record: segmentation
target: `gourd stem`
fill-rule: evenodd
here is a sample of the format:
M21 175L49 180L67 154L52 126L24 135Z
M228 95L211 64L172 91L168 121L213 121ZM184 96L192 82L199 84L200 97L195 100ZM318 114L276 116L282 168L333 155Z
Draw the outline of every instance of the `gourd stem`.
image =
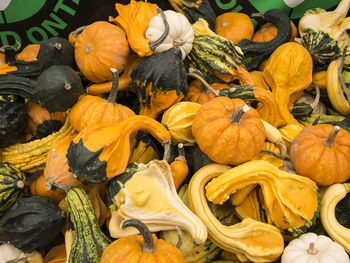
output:
M321 117L322 116L317 116L314 121L313 120L312 126L317 125Z
M53 190L57 188L64 190L66 193L73 187L61 185L56 183L53 178L50 177L46 179L46 185L45 183L46 188L50 190Z
M163 160L167 161L169 164L171 152L171 140L166 140L168 141L164 141L161 143L164 148L164 151Z
M155 249L154 242L152 235L150 231L144 223L137 219L127 219L121 223L121 229L125 229L127 227L134 227L139 231L142 236L144 240L144 244L142 248L142 252L146 252L155 253Z
M187 161L185 157L185 152L184 147L182 143L179 143L178 146L178 150L179 154L178 155L175 159L177 161L182 161L187 162Z
M311 255L316 255L319 251L315 248L315 244L316 243L312 242L309 244L309 248L307 249L307 253Z
M334 145L334 141L336 137L340 130L340 127L338 126L334 126L333 130L331 132L327 138L323 141L323 144L328 147L333 147Z
M286 155L278 154L272 151L268 150L261 150L260 153L270 154L271 155L279 159L283 160L287 160L288 158L288 156Z
M107 103L115 105L116 104L116 100L118 91L119 81L119 75L117 69L113 68L110 68L110 70L112 73L112 85L107 101Z
M345 59L346 55L347 46L345 46L343 52L341 59L341 61L340 65L338 69L338 76L342 89L346 96L348 102L350 103L350 93L343 80L342 75L344 64Z
M310 105L313 110L313 112L314 112L319 103L320 97L320 90L318 85L313 81L312 82L315 88L316 92L316 96L314 100Z
M86 26L82 26L76 29L72 32L72 35L75 37L79 36L87 26L85 25Z
M176 227L176 228L178 236L178 240L176 246L178 248L180 248L181 247L183 242L182 233L181 229L177 226Z
M212 88L210 85L204 78L200 72L200 71L194 68L189 68L189 72L187 74L188 77L192 77L198 79L205 88L211 92L216 96L219 96L219 92Z
M22 188L24 188L25 184L22 180L21 180L17 182L17 187L21 189Z
M274 144L280 149L281 153L282 156L286 156L287 154L287 147L283 138L280 139Z
M150 42L149 45L150 48L153 52L156 48L156 47L163 43L164 41L167 37L169 33L170 29L166 16L161 8L157 8L158 13L160 14L163 20L163 21L165 28L164 32L163 33L158 39L153 42Z
M244 114L245 113L250 110L249 106L245 104L245 105L240 106L237 111L232 114L229 118L231 122L232 125L239 125L241 119Z

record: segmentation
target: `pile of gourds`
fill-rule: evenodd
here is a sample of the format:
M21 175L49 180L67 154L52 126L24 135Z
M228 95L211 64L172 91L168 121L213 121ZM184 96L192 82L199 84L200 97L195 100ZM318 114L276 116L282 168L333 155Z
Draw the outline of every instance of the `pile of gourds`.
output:
M174 10L161 10L156 4L133 0L127 5L116 3L116 16L78 28L65 38L53 37L38 45L28 45L11 61L2 60L0 67L0 242L0 262L94 263L121 262L336 262L349 262L350 243L350 177L350 66L348 26L350 0L342 0L334 11L316 9L307 11L296 25L281 11L275 8L252 16L260 23L254 28L251 17L242 13L226 13L216 16L210 7L209 1L169 0Z

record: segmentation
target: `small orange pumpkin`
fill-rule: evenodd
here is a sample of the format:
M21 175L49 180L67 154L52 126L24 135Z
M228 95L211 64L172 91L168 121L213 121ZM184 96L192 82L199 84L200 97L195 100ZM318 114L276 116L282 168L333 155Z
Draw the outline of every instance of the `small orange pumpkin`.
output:
M16 60L20 60L29 62L32 61L36 61L37 59L37 55L39 51L40 47L40 45L38 44L29 44L31 45L27 45L21 52L16 55Z
M298 174L308 177L321 186L326 186L338 183L342 183L350 178L350 133L338 126L334 126L329 124L319 124L306 127L293 139L290 148L290 158Z
M256 110L249 107L242 99L230 99L226 97L218 97L201 106L194 119L192 126L192 133L195 138L200 149L212 160L221 164L228 164L237 165L250 160L263 149L266 136L264 126Z
M127 263L131 262L146 263L152 262L163 263L184 263L185 261L181 251L176 247L162 239L158 239L155 235L152 235L150 231L144 223L136 219L129 219L122 222L121 227L123 230L127 227L135 227L142 235L133 235L120 238L112 243L104 250L100 263Z
M110 67L116 68L120 72L124 69L129 51L129 45L124 32L121 28L105 21L97 21L87 26L81 34L77 38L75 45L75 58L78 68L87 79L93 82L98 83L113 79L110 73Z
M79 132L87 127L95 126L97 124L104 124L111 123L115 124L130 117L136 115L133 111L127 107L116 103L116 98L118 90L118 73L115 69L111 69L113 78L113 82L111 91L107 100L97 96L89 95L83 95L78 101L72 108L69 114L69 119L72 126Z
M221 36L222 36L236 44L243 39L251 39L254 33L254 26L249 16L243 13L230 12L226 12L216 17L216 33Z
M267 42L271 40L277 36L277 27L273 24L269 22L267 23L265 23L260 29L256 31L252 37L253 42L254 41L261 42ZM291 41L292 41L296 38L297 34L297 29L293 22L291 20L292 34L290 40Z
M26 104L26 108L28 116L28 128L32 135L38 138L43 138L53 133L58 131L63 125L65 121L66 117L66 112L57 112L49 113L46 109L41 107L38 103L29 100Z

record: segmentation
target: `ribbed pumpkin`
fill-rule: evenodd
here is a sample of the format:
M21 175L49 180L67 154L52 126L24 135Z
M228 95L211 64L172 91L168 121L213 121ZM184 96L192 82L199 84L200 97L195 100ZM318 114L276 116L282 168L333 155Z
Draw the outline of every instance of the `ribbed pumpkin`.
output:
M43 138L53 133L58 131L63 125L65 121L66 117L66 112L55 112L51 113L44 108L43 108L37 103L29 100L26 104L26 108L28 116L28 127L32 135L38 138Z
M186 146L190 146L196 143L195 139L192 134L192 123L195 115L201 106L200 104L192 102L183 102L179 102L175 104L164 112L161 122L167 129L170 132L172 144L177 144L181 143Z
M24 192L26 188L25 185L25 181L26 179L24 174L15 167L9 163L5 162L0 162L0 216L4 212L8 210L16 201L19 195Z
M88 25L78 37L75 44L75 60L80 70L87 79L93 82L98 83L113 79L110 73L110 67L116 68L120 72L122 71L126 62L129 51L129 46L124 31L119 27L104 21L98 21Z
M350 133L339 127L328 124L319 124L304 128L292 141L290 149L290 157L295 169L299 174L310 178L321 186L327 186L336 183L342 183L349 179L350 175Z
M219 35L224 37L229 40L234 44L237 44L240 40L245 39L251 39L254 33L254 26L251 19L248 15L244 13L230 12L226 12L216 17L216 33Z
M230 99L226 97L218 97L201 106L194 119L192 126L192 133L196 140L198 145L203 152L207 154L210 159L218 163L225 164L231 164L236 165L250 160L263 149L266 136L264 126L259 117L258 113L254 109L249 107L242 99Z
M69 119L73 127L78 131L80 131L87 127L95 126L97 124L102 124L111 123L115 124L134 115L135 115L133 111L127 107L120 104L116 104L116 98L118 90L118 73L115 69L111 69L113 78L113 82L111 91L107 100L97 96L91 95L83 95L78 101L72 108L69 114Z
M179 249L162 239L158 239L155 235L152 235L150 231L144 223L136 219L130 219L123 221L121 228L123 229L127 227L136 227L141 234L142 235L133 235L120 238L108 246L103 253L100 263L127 263L131 262L146 263L154 262L161 263L184 263L185 261Z
M27 45L21 52L16 55L16 60L20 60L29 62L30 61L35 61L37 60L37 56L40 48L40 45L38 44L29 44L31 45Z
M82 183L74 177L69 167L68 162L66 155L70 144L74 138L74 136L68 136L55 143L50 150L47 157L46 162L44 173L46 180L48 189L53 186L53 183L60 184L60 185L76 187L77 186L82 186Z

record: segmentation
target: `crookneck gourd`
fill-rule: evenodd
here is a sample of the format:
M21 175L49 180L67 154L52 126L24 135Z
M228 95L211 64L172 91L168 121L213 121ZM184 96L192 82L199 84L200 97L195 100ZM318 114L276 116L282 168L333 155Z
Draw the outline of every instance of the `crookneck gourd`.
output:
M308 177L315 181L319 186L327 186L336 183L342 183L346 181L350 178L350 133L339 127L328 124L317 124L305 128L292 140L290 148L290 158L298 174Z
M145 36L146 31L149 25L151 19L158 14L157 10L159 5L155 4L141 1L131 0L129 4L125 5L118 3L115 4L115 7L118 13L118 16L114 18L110 16L108 21L115 23L119 25L123 28L126 33L128 42L131 48L137 55L141 57L145 56L149 56L153 54L153 48L149 41Z
M127 107L123 105L116 103L117 94L118 90L118 72L113 68L110 69L113 80L112 88L109 95L107 100L97 96L91 95L82 95L79 99L77 103L73 106L69 113L69 118L72 126L79 132L83 129L87 127L91 127L100 124L109 124L107 123L115 124L132 116L135 115L133 111Z
M264 67L263 75L265 80L271 89L274 96L278 104L278 108L282 119L288 124L296 124L300 125L298 122L289 111L288 105L294 103L291 98L298 99L302 94L300 93L312 83L312 76L313 62L310 53L300 44L293 42L289 42L280 46L274 51L269 59L265 68Z
M25 193L27 188L26 183L26 178L24 174L19 170L15 167L9 163L5 162L0 162L0 216L6 211L16 202L18 197Z
M207 21L201 18L196 23L192 25L194 30L195 36L192 49L188 56L193 66L202 72L209 83L218 82L230 82L237 79L241 85L253 85L254 83L249 73L246 69L243 63L243 57L244 55L240 47L236 46L230 41L223 37L218 35L209 29Z
M201 221L183 202L178 195L175 188L170 167L166 161L154 160L147 164L131 164L129 170L125 173L111 180L107 188L109 199L112 204L111 210L112 216L109 225L109 230L112 237L117 238L135 233L135 229L129 229L121 230L120 225L122 220L130 218L135 218L140 220L146 224L152 232L173 229L177 226L189 232L196 243L201 244L207 239L207 231L205 226Z
M249 71L257 69L259 65L263 60L271 55L277 47L289 41L291 37L292 31L290 18L282 11L278 9L271 9L263 13L253 14L252 17L260 17L267 21L272 23L277 26L277 36L271 40L267 42L258 42L248 39L243 39L236 45L241 48L241 49L244 54L244 64Z
M217 97L200 107L196 115L192 124L192 133L198 145L203 152L208 155L210 159L218 163L225 164L231 164L236 165L250 160L264 148L264 142L266 137L264 125L259 117L258 113L254 109L249 107L242 99L230 99L226 97Z
M232 168L226 165L210 164L202 168L194 174L190 182L188 190L190 205L194 211L207 227L210 240L223 249L231 252L237 254L242 261L265 262L270 262L279 258L283 251L284 245L283 238L279 230L275 226L248 218L245 219L239 223L232 225L224 225L216 218L209 208L205 194L205 186L208 181L228 171Z
M315 182L308 178L290 173L279 169L267 161L259 160L254 160L240 165L218 176L206 185L206 196L208 200L216 204L223 204L232 194L241 189L250 185L259 184L261 188L264 202L264 208L266 212L267 222L276 226L286 235L297 236L307 231L314 223L319 216L320 204L320 200L318 188Z
M75 176L84 184L99 183L106 181L124 172L126 168L130 154L130 141L135 136L137 131L144 130L148 132L160 142L170 141L170 135L163 125L149 117L136 115L116 124L103 124L85 128L73 139L68 149L67 157L69 165Z
M187 93L188 86L185 66L182 59L181 51L176 48L172 48L165 51L153 55L147 58L143 61L131 71L130 75L132 79L132 84L138 98L140 105L140 110L139 114L155 118L164 111L174 104L180 101Z

